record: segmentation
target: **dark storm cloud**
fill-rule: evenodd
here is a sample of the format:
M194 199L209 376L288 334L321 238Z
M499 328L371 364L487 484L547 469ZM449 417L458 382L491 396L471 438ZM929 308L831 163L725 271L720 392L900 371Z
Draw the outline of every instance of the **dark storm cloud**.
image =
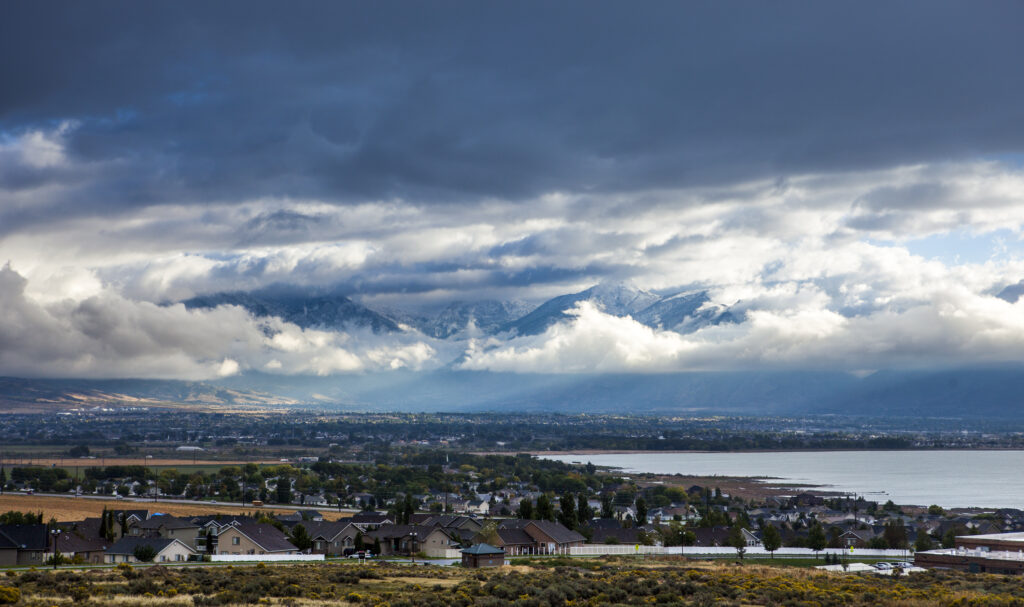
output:
M309 197L338 202L400 197L417 202L529 198L548 191L623 192L825 170L834 171L1017 151L1024 142L1024 131L1008 127L1024 120L1024 74L1014 65L1024 53L1023 6L1017 3L644 3L317 3L121 3L32 2L6 4L0 22L0 130L11 136L74 119L78 124L66 134L67 154L67 188L14 217L0 208L8 228L45 220L52 213L89 215L168 201L193 203L267 196ZM36 170L3 170L0 191L26 188L52 178Z

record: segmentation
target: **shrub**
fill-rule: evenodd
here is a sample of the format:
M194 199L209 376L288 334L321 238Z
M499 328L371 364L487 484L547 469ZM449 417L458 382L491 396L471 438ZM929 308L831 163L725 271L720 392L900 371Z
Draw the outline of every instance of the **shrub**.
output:
M0 604L14 604L19 602L21 598L21 591L17 588L4 586L0 586Z

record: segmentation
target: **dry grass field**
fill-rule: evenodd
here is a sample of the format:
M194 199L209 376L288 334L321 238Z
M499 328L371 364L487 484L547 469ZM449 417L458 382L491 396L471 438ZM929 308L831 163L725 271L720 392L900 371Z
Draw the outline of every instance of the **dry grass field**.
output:
M323 607L343 605L403 607L497 607L505 605L528 607L595 607L657 604L669 607L711 606L736 607L758 606L845 607L1017 607L1024 603L1024 588L1014 577L950 572L926 572L897 578L869 575L836 575L813 570L698 562L680 559L647 561L621 557L573 559L560 557L531 560L531 566L469 571L460 567L410 567L392 563L358 564L351 562L241 566L134 567L123 564L115 568L53 571L9 571L0 578L0 593L27 607L116 605L121 607L236 606L257 604L285 607Z
M98 517L104 509L147 509L151 511L180 516L221 513L226 514L243 514L257 510L268 513L293 513L296 509L269 507L258 508L217 505L180 504L161 502L147 502L130 500L100 499L42 496L6 493L0 496L0 513L12 510L34 512L43 511L44 522L52 516L61 521L78 520L88 517ZM320 512L330 521L351 516L351 514L324 509Z

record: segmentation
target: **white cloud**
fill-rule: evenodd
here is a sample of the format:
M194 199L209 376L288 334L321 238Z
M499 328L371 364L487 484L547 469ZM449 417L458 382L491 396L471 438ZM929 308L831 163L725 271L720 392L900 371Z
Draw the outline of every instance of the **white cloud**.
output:
M1024 303L1016 304L962 290L936 295L931 301L900 311L884 310L851 319L821 306L822 298L812 298L806 306L750 311L744 324L711 326L689 335L651 329L629 318L607 315L586 301L573 310L574 319L551 327L541 335L515 338L505 343L492 343L486 348L472 343L461 366L465 369L528 373L580 373L671 372L747 369L834 369L854 371L861 369L946 367L968 364L1018 362L1024 350Z
M434 349L415 336L377 337L368 332L364 334L305 330L277 319L253 319L245 310L229 305L210 310L187 310L180 304L165 306L129 300L108 290L79 300L67 299L52 303L39 302L27 294L27 281L8 266L0 268L0 374L22 376L175 378L184 379L208 379L236 374L251 369L280 373L325 375L399 368L424 368L434 361Z

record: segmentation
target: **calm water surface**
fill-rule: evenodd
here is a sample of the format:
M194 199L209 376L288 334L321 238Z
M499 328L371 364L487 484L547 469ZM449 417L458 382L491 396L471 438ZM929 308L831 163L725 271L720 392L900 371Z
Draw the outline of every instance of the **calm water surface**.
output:
M721 453L567 454L544 457L567 462L591 462L598 465L619 467L626 471L666 474L773 477L788 482L805 484L823 489L864 495L868 499L883 501L890 499L897 503L926 505L937 504L947 507L965 507L970 506L1024 508L1024 450L990 451L943 450L939 451L862 451Z

